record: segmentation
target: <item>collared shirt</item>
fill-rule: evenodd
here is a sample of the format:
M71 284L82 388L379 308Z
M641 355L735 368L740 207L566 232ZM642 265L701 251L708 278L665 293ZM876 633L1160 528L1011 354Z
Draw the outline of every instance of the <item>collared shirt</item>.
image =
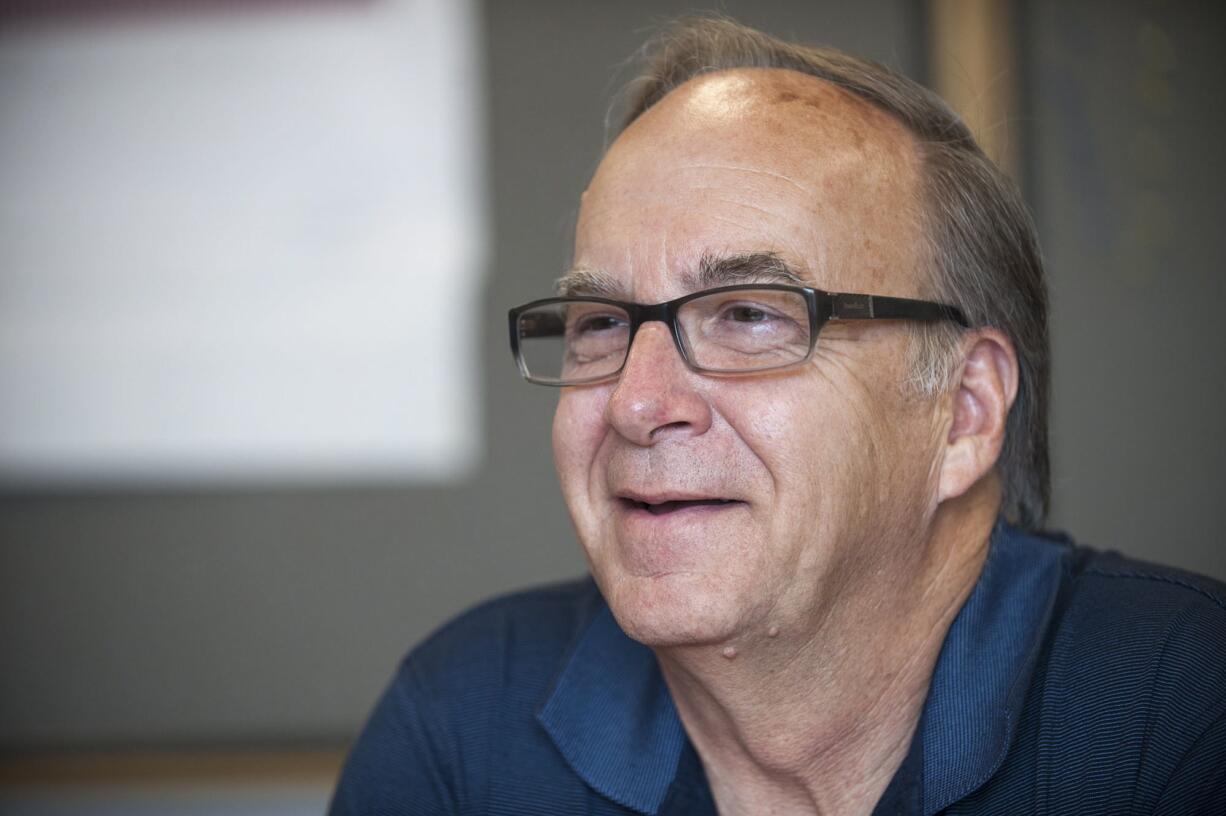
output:
M980 578L946 635L911 748L874 813L883 814L1042 812L1064 813L1187 812L1226 801L1226 597L1216 582L1089 551L998 525ZM651 650L625 636L590 580L511 596L480 606L444 627L407 657L350 756L333 801L332 813L715 814L702 765L690 744ZM1082 732L1053 743L1070 725ZM1201 674L1196 680L1178 680L1194 666Z

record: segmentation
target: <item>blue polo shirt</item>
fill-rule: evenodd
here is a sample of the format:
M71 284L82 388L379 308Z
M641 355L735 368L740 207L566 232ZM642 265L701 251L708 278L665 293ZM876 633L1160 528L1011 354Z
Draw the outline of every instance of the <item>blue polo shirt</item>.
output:
M1208 579L1100 553L997 525L983 572L946 637L910 751L876 809L875 814L998 813L1226 813L1226 591ZM684 731L652 651L624 635L590 579L508 596L479 606L443 627L407 656L353 748L333 799L331 814L715 814L702 765Z

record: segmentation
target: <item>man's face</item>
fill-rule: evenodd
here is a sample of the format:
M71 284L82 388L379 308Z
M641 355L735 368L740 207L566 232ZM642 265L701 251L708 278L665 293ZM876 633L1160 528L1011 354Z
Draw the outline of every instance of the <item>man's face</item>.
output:
M650 645L738 642L770 631L811 629L836 610L850 615L858 604L880 603L924 555L901 545L934 509L937 453L943 430L935 406L906 395L907 330L893 320L826 324L812 360L796 368L754 376L718 377L688 371L662 322L642 325L619 380L562 390L554 422L554 453L563 493L598 584L626 632ZM609 151L583 198L576 238L575 269L608 279L623 299L654 304L688 293L702 262L771 252L817 289L921 297L922 243L916 150L903 128L884 114L817 79L781 70L741 70L705 75L675 90L632 125Z

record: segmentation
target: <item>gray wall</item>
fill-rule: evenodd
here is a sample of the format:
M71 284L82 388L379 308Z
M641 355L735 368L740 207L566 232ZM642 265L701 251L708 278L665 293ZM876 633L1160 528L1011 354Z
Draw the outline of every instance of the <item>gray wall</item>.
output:
M1029 187L1047 260L1053 305L1054 396L1053 413L1054 523L1075 533L1082 541L1226 578L1226 554L1220 530L1226 484L1226 442L1221 417L1226 388L1226 244L1221 238L1226 205L1226 172L1220 140L1226 127L1226 51L1226 13L1220 4L1201 2L1119 2L1073 3L1047 0L1028 4L1024 24L1027 52Z
M478 322L485 364L484 433L490 445L482 475L459 489L382 488L149 495L6 495L0 506L0 746L335 738L351 736L404 650L447 616L491 593L580 574L584 568L554 483L547 442L554 393L519 383L505 347L503 316L507 306L543 293L565 263L575 200L599 157L613 70L639 43L646 26L687 6L680 3L538 1L486 3L491 201L495 240L485 311ZM1224 175L1213 142L1222 113L1220 91L1201 78L1221 76L1221 26L1192 14L1177 26L1176 108L1162 117L1130 107L1140 4L1115 17L1110 8L1086 6L1073 13L1046 1L1024 14L1032 164L1028 178L1051 262L1055 307L1057 520L1089 541L1226 576L1226 566L1211 534L1223 481L1222 440L1213 408L1220 402L1221 250L1214 240ZM728 2L729 13L782 35L837 45L921 74L923 36L917 3L876 1L856 3ZM1140 118L1169 141L1168 175L1145 175L1118 137ZM1174 236L1148 254L1129 244L1156 200L1167 201ZM1138 197L1139 223L1122 216L1128 196ZM1089 50L1075 32L1106 44Z

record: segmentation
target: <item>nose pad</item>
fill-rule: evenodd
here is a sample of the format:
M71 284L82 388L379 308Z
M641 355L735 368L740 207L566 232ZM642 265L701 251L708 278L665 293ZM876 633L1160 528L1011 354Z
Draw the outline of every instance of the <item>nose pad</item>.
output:
M651 321L641 325L632 340L623 369L606 406L606 420L621 436L638 445L648 446L668 437L699 435L706 432L711 423L711 412L705 396L695 388L695 374L688 369L667 326L662 323Z

